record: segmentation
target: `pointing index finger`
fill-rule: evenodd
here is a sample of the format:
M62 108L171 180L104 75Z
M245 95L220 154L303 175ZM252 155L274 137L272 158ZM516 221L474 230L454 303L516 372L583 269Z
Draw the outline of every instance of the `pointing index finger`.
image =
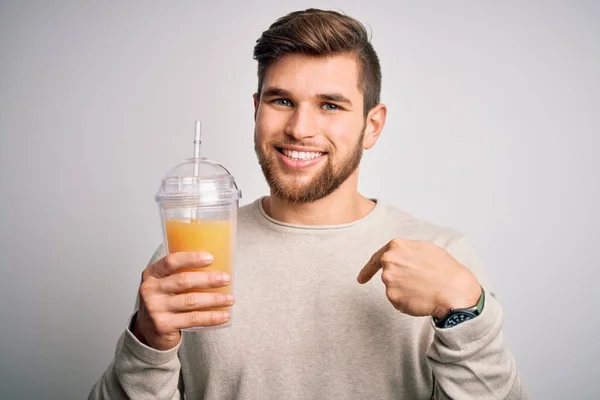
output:
M368 282L377 272L382 266L380 260L381 256L387 251L389 247L389 243L388 243L377 251L370 259L362 269L359 273L357 277L357 281L362 284Z

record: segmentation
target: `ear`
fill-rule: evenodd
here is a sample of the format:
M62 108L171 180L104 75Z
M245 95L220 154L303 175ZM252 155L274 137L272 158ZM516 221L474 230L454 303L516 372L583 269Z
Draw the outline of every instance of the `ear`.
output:
M259 104L260 99L258 94L256 92L253 96L254 104L254 121L256 121L257 114L258 110Z
M373 147L377 141L384 127L387 113L387 107L383 104L380 103L372 109L369 112L366 118L366 122L365 135L363 141L363 148L367 150Z

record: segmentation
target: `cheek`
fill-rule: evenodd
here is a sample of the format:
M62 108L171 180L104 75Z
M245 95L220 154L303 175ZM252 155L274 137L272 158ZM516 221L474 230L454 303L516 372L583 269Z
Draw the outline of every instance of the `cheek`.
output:
M283 128L285 125L285 121L281 113L274 110L268 107L260 107L255 122L255 127L257 134L257 138L265 140L276 136L283 132Z
M256 119L255 124L255 132L256 138L258 142L263 142L269 138L270 134L269 129L270 125L265 117L263 112L259 112Z
M262 128L257 125L255 129L255 141L256 145L263 149L264 152L268 146L268 142L269 144L272 140Z
M355 147L362 131L362 122L358 122L351 118L340 118L328 121L325 131L328 139L338 153L339 152L345 154Z

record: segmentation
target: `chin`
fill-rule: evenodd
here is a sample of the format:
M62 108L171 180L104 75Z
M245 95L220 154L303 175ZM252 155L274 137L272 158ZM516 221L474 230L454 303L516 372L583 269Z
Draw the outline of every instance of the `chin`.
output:
M284 173L277 175L276 179L280 186L287 191L292 192L302 192L309 188L314 180L314 174L306 175L308 174L302 174L302 176L298 176L298 174L294 172L295 173L289 174ZM290 175L297 175L295 176L288 176Z

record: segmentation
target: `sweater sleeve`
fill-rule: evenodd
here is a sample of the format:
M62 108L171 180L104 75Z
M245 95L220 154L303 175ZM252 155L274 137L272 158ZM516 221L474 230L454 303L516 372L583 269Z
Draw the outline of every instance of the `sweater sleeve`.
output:
M178 351L180 344L174 348L166 351L158 351L143 344L130 332L129 325L118 341L114 359L102 376L93 387L87 400L124 399L181 399L179 379L181 365L178 356ZM130 321L135 318L135 313Z
M87 400L124 399L178 399L183 398L182 393L183 389L180 383L180 362L178 356L178 350L181 345L181 341L175 348L165 351L160 351L145 345L139 341L131 331L131 324L135 318L139 302L138 297L135 307L136 311L130 319L124 332L119 339L117 343L114 359L102 376L93 387ZM166 252L164 245L160 245L151 258L149 264L153 263L164 256Z
M480 315L455 327L442 329L434 326L434 338L427 355L435 380L434 394L433 398L437 400L456 399L507 399L512 400L531 399L519 374L514 357L505 347L502 331L503 320L502 309L493 292L479 260L464 238L451 244L448 250L456 259L472 271L478 278L486 293L484 308Z

